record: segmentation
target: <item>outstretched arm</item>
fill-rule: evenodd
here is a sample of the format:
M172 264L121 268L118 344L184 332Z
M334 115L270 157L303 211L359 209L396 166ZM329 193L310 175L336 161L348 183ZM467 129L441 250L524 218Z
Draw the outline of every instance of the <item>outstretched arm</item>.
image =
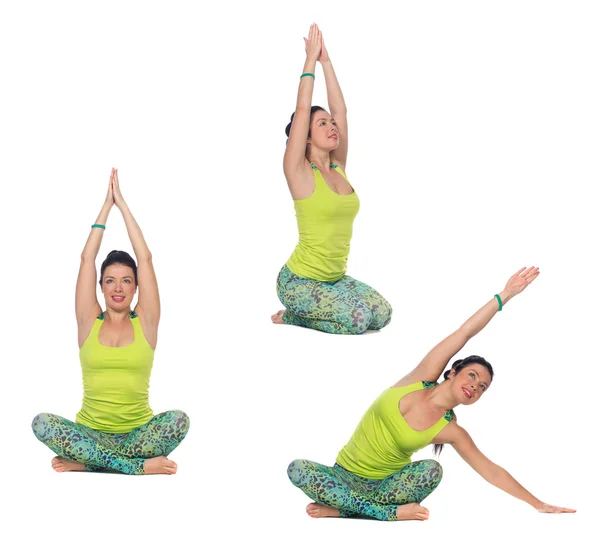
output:
M121 212L125 222L126 228L136 256L138 268L138 302L135 309L136 313L143 314L143 318L150 327L157 328L160 317L160 299L157 281L152 261L152 256L144 238L141 230L124 200L120 190L117 170L113 169L113 173L111 177L115 203Z
M412 371L395 385L400 386L419 381L429 381L436 382L446 367L450 359L456 355L466 344L473 337L485 327L499 310L499 303L494 296L457 330L434 347ZM503 305L526 288L539 274L539 267L523 267L509 279L503 291L499 294Z
M310 114L314 84L314 77L306 76L300 79L296 108L284 156L284 171L293 196L297 185L301 183L303 170L306 166L306 149L310 120ZM302 73L310 73L314 74L317 60L321 51L322 38L317 25L313 24L310 28L308 39L305 39L306 49L306 59Z
M335 121L338 131L339 137L338 139L339 143L338 148L331 153L332 162L339 164L345 172L348 149L348 137L347 110L342 91L327 51L323 40L319 60L322 65L326 83L328 103L332 117Z
M102 228L96 227L91 230L81 256L80 266L76 286L76 295L75 299L76 309L76 316L81 344L89 332L93 322L102 311L96 295L96 287L97 275L95 261L99 251L104 232ZM94 224L105 225L114 202L112 187L112 175L111 177L105 202Z
M466 430L455 423L451 423L444 430L447 440L470 466L488 482L518 499L522 500L543 513L574 513L576 510L550 505L538 499L526 489L503 468L489 460L477 447Z

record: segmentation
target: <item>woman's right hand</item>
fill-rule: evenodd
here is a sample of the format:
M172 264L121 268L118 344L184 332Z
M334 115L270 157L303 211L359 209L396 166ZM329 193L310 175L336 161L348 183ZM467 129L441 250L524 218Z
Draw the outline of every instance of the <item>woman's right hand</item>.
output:
M105 201L104 206L110 208L114 205L115 201L114 199L114 195L112 185L112 180L114 171L114 167L111 172L111 176L109 178L109 183L108 190Z
M538 512L543 513L574 513L577 511L574 509L550 505L546 503L541 503L541 505L537 508Z
M322 44L322 35L317 25L314 22L310 27L308 39L304 38L305 43L305 47L307 58L316 62L319 58L321 54Z

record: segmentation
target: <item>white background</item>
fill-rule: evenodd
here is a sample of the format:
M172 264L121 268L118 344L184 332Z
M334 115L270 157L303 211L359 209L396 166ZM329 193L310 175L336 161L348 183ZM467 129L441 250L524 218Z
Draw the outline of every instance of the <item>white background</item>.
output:
M298 3L98 2L15 2L0 9L0 97L2 288L2 494L9 502L1 530L15 542L291 542L440 541L535 539L541 542L585 542L597 507L598 455L592 444L597 430L598 233L597 192L600 141L599 8L594 1L396 2L393 14L376 0L360 4L306 0ZM80 252L101 206L112 166L118 167L122 190L153 251L164 309L150 392L154 412L177 408L191 415L191 431L172 457L180 466L177 476L148 478L93 474L55 474L50 467L51 452L35 440L29 424L37 412L52 412L73 419L82 402L73 299ZM493 363L498 377L479 404L456 412L483 452L509 471L542 500L579 509L577 515L545 516L484 482L448 446L440 458L446 472L441 486L424 503L431 511L429 522L386 523L352 520L312 520L303 511L309 500L287 480L286 467L296 457L331 464L373 398L408 372L433 345L485 303L520 266L539 265L540 279L506 307L461 355L481 354ZM376 287L394 306L393 322L383 331L358 337L341 337L270 323L270 314L281 308L275 293L276 276L298 239L292 202L281 170L286 125L293 110L304 59L303 37L312 21L319 22L349 107L350 145L347 173L361 199L349 263L349 274ZM123 223L116 208L111 214L98 262L112 249L130 249ZM326 106L324 79L318 67L313 103ZM414 458L432 457L429 447Z

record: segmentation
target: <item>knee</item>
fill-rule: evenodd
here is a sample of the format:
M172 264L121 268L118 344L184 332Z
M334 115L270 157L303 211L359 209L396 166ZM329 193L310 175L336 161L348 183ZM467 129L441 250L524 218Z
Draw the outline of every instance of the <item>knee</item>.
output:
M190 420L188 415L184 412L180 410L173 410L169 412L173 420L176 428L182 439L186 436L190 426Z
M306 467L307 461L298 459L291 462L288 467L287 471L288 477L294 486L301 488L306 482L307 474Z
M373 313L367 307L363 305L362 307L352 309L350 316L350 322L349 330L350 334L361 334L370 328L371 324L373 320Z
M422 465L422 470L424 474L426 474L430 483L430 488L435 489L439 484L443 476L443 469L440 463L434 460L430 459L421 461Z
M375 304L373 304L372 309L374 316L370 328L373 330L377 330L381 329L385 327L390 323L392 315L392 307L388 301L382 298L381 298L379 302Z
M50 427L50 422L52 415L47 413L40 413L33 418L32 425L32 429L34 434L38 440L43 441L46 439L47 432Z

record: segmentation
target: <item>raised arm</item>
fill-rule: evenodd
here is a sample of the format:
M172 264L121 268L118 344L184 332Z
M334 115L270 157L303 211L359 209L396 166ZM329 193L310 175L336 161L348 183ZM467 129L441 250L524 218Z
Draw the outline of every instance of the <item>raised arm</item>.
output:
M113 169L112 182L115 204L121 212L137 260L138 270L138 301L135 310L150 328L154 330L158 327L160 316L160 299L157 281L152 261L152 256L144 238L141 230L124 200L120 190L118 175L118 171Z
M318 61L322 64L327 91L328 105L332 116L335 121L338 130L339 138L339 146L330 154L332 162L340 165L345 172L348 149L348 137L347 110L342 91L327 51L323 40L322 43L321 52Z
M495 295L457 330L434 347L414 369L395 385L401 386L420 381L427 381L436 382L446 367L451 358L455 356L466 344L466 343L483 329L500 309L499 302ZM509 279L504 289L499 295L503 305L526 288L539 274L539 267L523 267Z
M111 175L106 199L90 233L81 255L80 267L76 285L75 307L79 334L80 346L87 336L95 319L102 311L96 295L96 287L97 275L95 261L99 251L104 232L101 226L105 226L114 201Z
M576 510L550 505L538 499L526 489L503 468L491 461L479 450L466 430L452 421L442 432L445 436L444 440L453 446L459 455L480 475L488 482L518 499L522 500L543 513L574 513Z
M294 199L298 187L302 182L304 170L307 166L306 153L306 148L310 122L310 115L314 85L314 77L306 76L300 79L296 108L284 156L284 172ZM314 75L317 60L321 52L321 35L316 24L312 24L310 28L308 40L305 37L306 57L303 70L303 74L309 73Z

